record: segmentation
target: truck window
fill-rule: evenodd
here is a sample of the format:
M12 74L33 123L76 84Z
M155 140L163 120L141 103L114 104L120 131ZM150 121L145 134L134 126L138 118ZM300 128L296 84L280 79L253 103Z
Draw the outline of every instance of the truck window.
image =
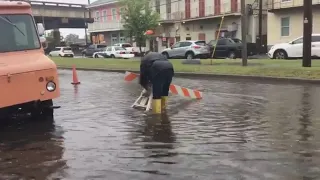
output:
M235 43L241 43L243 42L239 39L236 38L232 39Z
M228 40L226 39L219 39L217 45L227 45L228 44Z
M215 46L216 44L216 40L211 40L208 44L208 45Z
M2 52L19 51L36 49L40 49L41 45L39 39L32 16L24 14L18 14L20 15L14 14L6 15L0 15L0 25L1 29L0 38L0 53Z

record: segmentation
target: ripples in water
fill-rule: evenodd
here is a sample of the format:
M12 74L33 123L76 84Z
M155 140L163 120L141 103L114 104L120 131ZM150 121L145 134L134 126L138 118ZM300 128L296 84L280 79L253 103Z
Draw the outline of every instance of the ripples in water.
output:
M199 101L195 100L188 100L175 96L170 97L168 113L159 117L148 115L129 107L140 93L141 88L136 84L124 83L122 74L78 71L78 75L82 83L76 88L70 85L71 71L62 71L61 82L62 96L55 102L63 107L55 112L55 121L27 122L3 127L0 133L0 179L8 179L16 177L43 179L47 178L74 179L113 179L117 180L138 179L171 180L190 179L208 180L217 179L319 179L320 168L319 147L319 107L319 87L311 86L260 84L252 82L240 82L209 80L191 80L175 78L174 83L196 89L201 89L204 93L204 99Z

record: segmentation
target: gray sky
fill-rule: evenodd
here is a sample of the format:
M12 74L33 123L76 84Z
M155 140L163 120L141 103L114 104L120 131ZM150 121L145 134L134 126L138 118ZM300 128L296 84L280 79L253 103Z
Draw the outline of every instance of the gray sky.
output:
M61 34L65 37L66 35L71 33L78 34L80 38L84 38L85 34L85 30L83 29L71 29L65 28L63 29L64 28L60 29ZM66 3L83 4L88 4L88 0L32 0L35 1L39 1L56 2ZM97 0L90 0L91 3Z

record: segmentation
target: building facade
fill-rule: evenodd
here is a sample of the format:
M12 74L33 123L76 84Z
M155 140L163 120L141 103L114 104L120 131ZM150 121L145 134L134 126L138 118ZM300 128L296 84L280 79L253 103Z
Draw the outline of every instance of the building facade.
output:
M93 42L96 43L105 43L108 45L112 45L118 43L123 43L127 42L127 39L124 33L123 29L123 25L121 22L121 10L123 10L124 9L119 6L119 1L117 0L97 0L89 6L91 13L91 14L94 18L94 23L90 24L88 24L88 32L89 32Z
M232 37L241 39L241 15L240 0L151 0L150 6L157 12L160 14L161 20L158 27L155 32L146 43L146 48L155 51L160 51L181 40L204 40L208 42L217 38L218 31L221 23L221 37ZM116 43L127 41L122 31L123 29L120 12L122 8L117 5L117 1L113 0L99 0L105 3L92 4L90 7L92 13L96 20L93 24L89 25L89 32L96 34L103 34L105 42L110 45ZM258 33L258 1L254 0L246 0L246 3L251 5L250 12L248 18L248 32L247 41L255 43ZM267 12L263 16L263 35L266 35L267 31ZM267 1L264 0L263 7L267 8Z
M269 47L275 44L280 43L288 42L297 38L303 35L303 0L268 0L268 33L268 45ZM313 33L320 33L320 1L313 1Z

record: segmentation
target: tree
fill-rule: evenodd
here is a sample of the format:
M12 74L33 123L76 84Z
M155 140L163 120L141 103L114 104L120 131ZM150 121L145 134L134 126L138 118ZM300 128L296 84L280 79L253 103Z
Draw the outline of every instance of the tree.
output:
M148 30L153 30L158 26L159 20L159 14L153 11L152 7L150 7L150 0L121 0L120 3L124 8L121 13L124 25L123 26L125 30L130 37L131 40L133 36L138 45L141 53L141 44L142 44L146 41L147 37L148 36L144 34Z
M68 34L65 38L65 42L68 44L76 43L79 39L79 35L75 34Z

